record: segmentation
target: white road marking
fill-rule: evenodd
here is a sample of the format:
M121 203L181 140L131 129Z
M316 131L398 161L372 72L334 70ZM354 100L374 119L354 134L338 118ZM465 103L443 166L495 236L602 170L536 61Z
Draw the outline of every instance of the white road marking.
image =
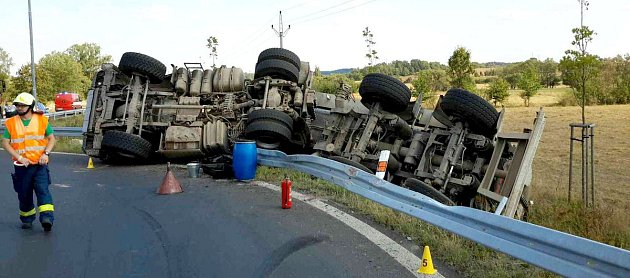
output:
M294 191L292 197L308 204L320 210L337 219L353 229L365 237L379 247L397 261L410 272L417 277L430 277L445 278L438 271L433 275L425 275L417 272L421 263L421 259L405 248L379 231L358 219L334 207L319 200ZM258 181L253 181L252 184L280 192L280 187L269 183Z

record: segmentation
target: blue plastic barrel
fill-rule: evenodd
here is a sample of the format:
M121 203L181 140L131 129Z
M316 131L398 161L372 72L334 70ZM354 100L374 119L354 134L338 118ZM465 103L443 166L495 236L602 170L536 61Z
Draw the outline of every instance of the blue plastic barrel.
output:
M254 179L256 174L257 160L257 152L256 145L255 141L236 141L233 151L233 170L235 178L242 181L250 180Z

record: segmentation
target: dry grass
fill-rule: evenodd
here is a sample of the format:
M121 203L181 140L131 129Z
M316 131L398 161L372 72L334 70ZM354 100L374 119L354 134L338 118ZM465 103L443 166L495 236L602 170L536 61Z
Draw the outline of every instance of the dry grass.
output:
M531 221L536 223L624 248L630 247L630 218L627 213L630 208L630 150L630 114L630 105L617 105L613 106L587 106L587 121L596 124L595 135L595 191L597 210L584 209L578 204L567 204L568 188L570 123L581 122L581 111L579 107L545 107L547 122L533 165L532 196L535 202ZM515 108L506 108L506 116L504 131L519 131L524 127L531 126L534 115L539 108L529 107L519 107ZM579 164L580 147L576 144L577 148L574 152L574 176L572 200L581 199L581 168Z
M557 105L564 94L571 92L571 88L564 86L565 87L561 86L553 88L544 88L540 89L536 95L530 99L530 107L549 106L553 106ZM510 95L507 100L504 104L507 107L515 107L524 106L524 102L520 95L523 90L509 90Z

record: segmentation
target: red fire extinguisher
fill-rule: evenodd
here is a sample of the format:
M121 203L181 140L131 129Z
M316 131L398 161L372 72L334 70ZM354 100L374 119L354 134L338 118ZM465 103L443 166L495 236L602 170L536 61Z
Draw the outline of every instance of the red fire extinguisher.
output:
M290 209L292 206L291 188L292 184L291 180L287 177L286 177L282 180L281 187L282 201L281 205L282 209Z

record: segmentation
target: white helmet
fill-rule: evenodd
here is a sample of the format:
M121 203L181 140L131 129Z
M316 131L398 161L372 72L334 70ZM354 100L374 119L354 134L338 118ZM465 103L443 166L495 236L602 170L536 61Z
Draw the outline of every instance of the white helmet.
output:
M14 99L13 103L16 104L20 104L30 106L34 105L35 101L35 98L30 94L25 92L21 92L23 93L18 94L16 98Z

